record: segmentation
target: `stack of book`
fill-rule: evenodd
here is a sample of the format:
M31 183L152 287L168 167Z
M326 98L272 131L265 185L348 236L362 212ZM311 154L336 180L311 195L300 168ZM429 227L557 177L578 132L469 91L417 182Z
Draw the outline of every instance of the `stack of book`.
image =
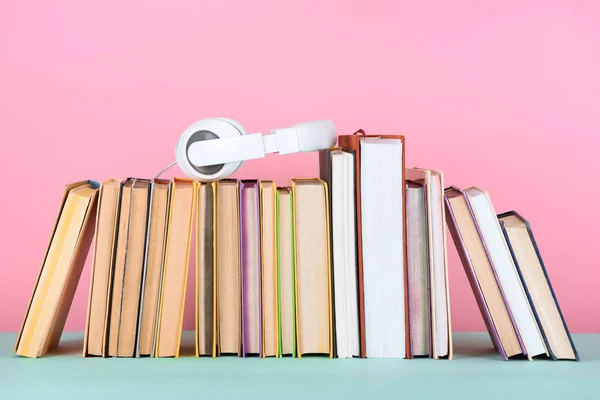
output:
M195 355L215 357L224 355L270 357L317 355L344 358L453 358L445 226L447 221L494 342L503 356L544 354L559 358L577 358L538 254L525 242L528 225L516 214L503 215L490 237L507 252L493 260L481 233L487 225L474 219L468 195L454 189L445 189L442 172L405 166L404 136L340 135L339 147L320 152L320 178L292 180L290 186L278 187L274 181L230 180L209 183L180 180L113 179L100 184L84 181L67 187L15 349L18 356L41 357L57 345L92 239L95 235L83 355L102 357L178 357L179 353L189 265L195 265ZM493 222L496 215L490 207L486 216ZM482 238L478 248L472 249L475 238ZM456 204L462 198L468 214Z

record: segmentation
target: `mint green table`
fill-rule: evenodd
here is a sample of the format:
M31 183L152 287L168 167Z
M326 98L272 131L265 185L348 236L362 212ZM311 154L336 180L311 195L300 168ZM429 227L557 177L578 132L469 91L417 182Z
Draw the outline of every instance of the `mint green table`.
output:
M25 359L14 356L12 352L16 335L12 333L0 333L0 399L68 399L72 398L99 399L139 399L162 398L167 400L180 398L199 399L327 399L331 398L358 399L478 398L483 399L600 399L600 335L573 335L581 358L580 363L566 362L512 360L506 363L494 352L488 335L484 333L454 333L455 357L454 361L422 359L415 360L335 359L320 358L282 359L193 358L193 332L185 332L182 355L180 359L85 359L81 357L82 333L64 333L60 346L52 354L40 359Z

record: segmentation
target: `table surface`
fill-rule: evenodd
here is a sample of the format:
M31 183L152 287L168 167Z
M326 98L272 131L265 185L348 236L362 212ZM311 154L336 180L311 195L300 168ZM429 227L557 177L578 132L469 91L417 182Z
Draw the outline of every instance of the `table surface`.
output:
M600 398L600 334L577 334L573 336L581 362L538 360L516 360L504 361L494 352L490 338L486 333L453 333L455 359L451 361L426 359L404 360L305 358L299 359L284 358L274 359L224 357L215 359L193 357L193 332L184 332L180 359L122 359L81 358L82 333L65 333L58 348L42 359L27 359L14 356L13 351L16 333L0 333L0 399L25 398L61 399L78 398L97 399L177 398L184 397L210 399L226 398L261 399L310 399L351 398L364 399L391 398L395 399L430 398L511 398Z

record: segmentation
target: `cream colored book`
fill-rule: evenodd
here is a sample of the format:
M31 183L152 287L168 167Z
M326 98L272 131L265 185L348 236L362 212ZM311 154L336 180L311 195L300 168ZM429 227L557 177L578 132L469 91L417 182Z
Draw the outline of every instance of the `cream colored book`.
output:
M310 354L326 354L333 357L333 344L331 277L328 198L327 184L319 179L294 179L292 183L294 219L293 219L295 250L296 312L297 342L297 357Z

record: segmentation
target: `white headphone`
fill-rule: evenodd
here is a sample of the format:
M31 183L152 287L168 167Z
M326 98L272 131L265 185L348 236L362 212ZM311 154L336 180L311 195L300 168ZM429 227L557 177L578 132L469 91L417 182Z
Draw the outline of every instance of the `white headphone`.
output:
M261 158L270 153L288 154L298 152L306 152L322 150L335 146L337 139L335 127L332 121L324 120L300 123L286 128L273 129L268 136L260 133L248 134L240 124L232 120L224 118L210 118L198 121L189 126L181 135L176 146L176 161L182 171L191 178L206 182L215 181L227 178L232 174L242 165L243 161Z

